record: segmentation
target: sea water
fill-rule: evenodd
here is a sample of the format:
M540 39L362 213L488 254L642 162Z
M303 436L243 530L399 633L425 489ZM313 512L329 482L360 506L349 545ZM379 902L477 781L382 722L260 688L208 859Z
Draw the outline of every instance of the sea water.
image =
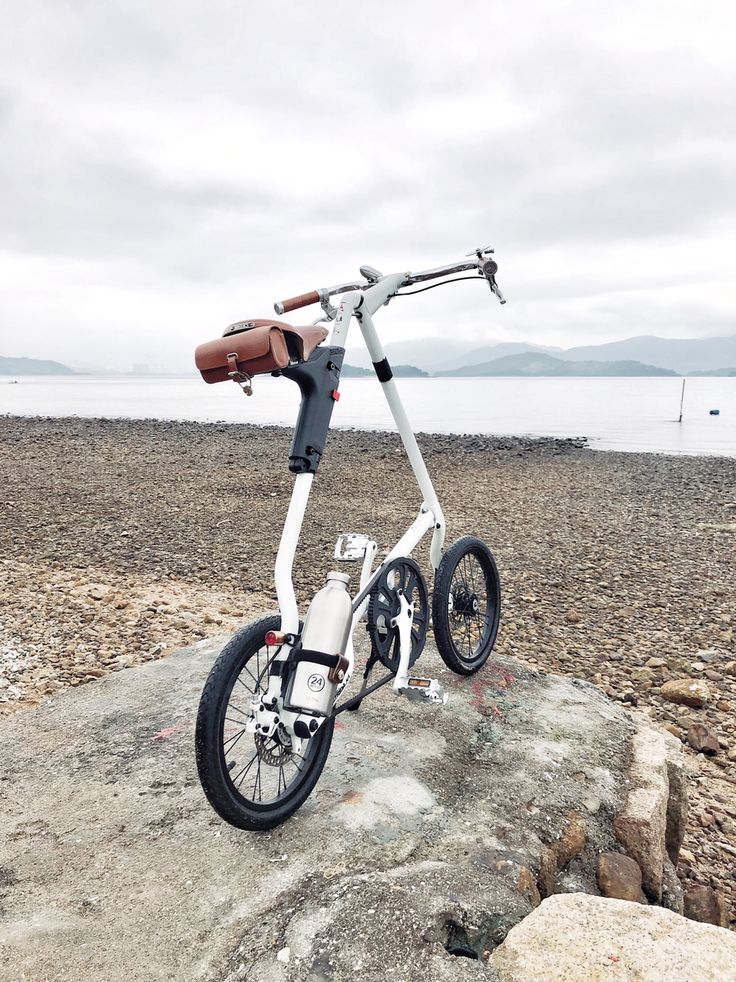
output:
M736 456L736 378L689 378L686 382L682 422L678 424L682 379L669 378L439 378L397 379L397 385L415 430L424 432L571 437L586 437L593 449ZM21 376L16 380L0 376L0 414L61 417L65 416L239 422L293 425L299 405L298 387L284 378L256 377L253 397L246 398L234 383L207 385L198 378L167 377ZM379 384L374 378L342 379L332 425L345 428L390 429L394 426Z

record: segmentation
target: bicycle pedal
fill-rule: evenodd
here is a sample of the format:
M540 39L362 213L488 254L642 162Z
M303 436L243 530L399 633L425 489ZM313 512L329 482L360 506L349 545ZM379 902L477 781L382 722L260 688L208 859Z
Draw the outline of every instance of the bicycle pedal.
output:
M439 705L444 705L448 699L448 694L438 680L418 677L407 677L398 689L399 694L405 695L411 701Z
M339 536L335 545L334 558L342 562L362 560L365 556L367 550L371 544L370 538L364 534L356 533L347 533Z

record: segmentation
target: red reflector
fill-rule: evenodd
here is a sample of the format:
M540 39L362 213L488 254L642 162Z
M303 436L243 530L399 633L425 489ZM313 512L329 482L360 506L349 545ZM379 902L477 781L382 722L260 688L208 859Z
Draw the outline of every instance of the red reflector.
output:
M267 631L264 638L266 645L272 646L276 645L283 644L285 640L285 635L281 632Z
M339 401L340 397L340 393L337 389L333 389L331 394L334 401Z

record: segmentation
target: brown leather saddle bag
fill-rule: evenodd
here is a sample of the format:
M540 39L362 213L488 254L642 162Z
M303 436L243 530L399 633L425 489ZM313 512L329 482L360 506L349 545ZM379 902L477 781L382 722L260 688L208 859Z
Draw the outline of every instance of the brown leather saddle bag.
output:
M314 350L327 336L327 328L319 326L295 327L286 323L273 320L255 320L236 323L230 326L221 338L199 345L195 352L195 363L206 383L214 383L243 376L249 377L281 370L292 364L307 360Z

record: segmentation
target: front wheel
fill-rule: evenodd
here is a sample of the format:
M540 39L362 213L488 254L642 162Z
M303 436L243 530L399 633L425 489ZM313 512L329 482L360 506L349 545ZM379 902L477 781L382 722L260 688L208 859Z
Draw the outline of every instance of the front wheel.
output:
M304 802L312 791L324 767L332 741L335 718L327 719L312 737L302 742L298 753L286 731L282 727L269 738L247 732L245 725L250 715L251 702L268 687L268 668L279 648L265 644L265 632L280 630L280 616L272 615L251 623L234 635L217 659L210 672L201 697L196 724L195 749L199 778L208 801L223 819L236 827L255 831L271 829L288 819Z
M490 549L477 537L465 536L454 543L443 556L436 573L432 601L433 628L438 651L446 665L456 673L468 676L479 670L488 658L495 643L499 624L501 604L500 582L497 567Z

